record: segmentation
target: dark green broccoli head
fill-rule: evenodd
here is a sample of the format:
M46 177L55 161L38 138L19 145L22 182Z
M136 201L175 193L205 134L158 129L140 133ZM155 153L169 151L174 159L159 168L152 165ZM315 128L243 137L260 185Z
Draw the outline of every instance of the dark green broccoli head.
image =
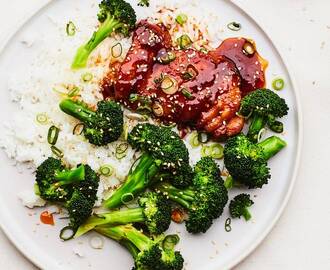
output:
M150 4L149 0L140 0L138 4L140 6L150 7L149 6Z
M224 150L224 162L227 169L231 176L236 180L250 188L261 188L265 184L267 184L270 177L270 169L268 168L267 161L263 152L263 148L256 144L251 143L245 135L240 134L235 137L229 139L226 144Z
M195 165L194 170L195 174L193 179L193 183L196 195L189 209L189 218L186 222L187 231L193 233L205 232L209 229L213 222L213 219L217 218L221 215L228 200L228 192L224 185L224 182L220 174L220 169L213 159L209 157L204 157Z
M247 222L251 217L251 215L249 211L249 207L253 205L255 203L250 199L250 195L248 194L243 194L240 194L235 197L230 201L229 208L230 213L233 218L239 218L242 216L244 217Z
M145 218L145 223L148 228L150 233L155 234L160 234L168 229L171 221L171 208L166 199L163 195L152 192L147 192L142 195L138 200L139 204L143 211Z
M271 115L275 117L282 117L287 115L289 109L284 99L279 97L276 93L268 89L259 89L252 92L247 95L242 99L241 103L240 114L244 116L247 116L255 112L266 116Z
M85 122L86 126L84 128L84 135L89 141L91 143L95 145L101 146L117 140L123 132L123 112L120 106L116 103L112 101L100 101L97 105L97 110L94 116L90 118L90 121Z
M189 164L189 153L184 143L178 135L178 134L166 127L161 127L150 124L140 124L134 127L128 136L128 141L133 147L148 153L161 164L161 172L171 172L171 181L175 186L184 187L191 183L191 168Z
M162 252L158 244L156 243L152 243L148 248L144 250L139 252L139 253L135 259L135 269L140 270L152 270L157 269L162 254L160 253Z
M101 23L103 23L107 20L117 21L119 25L116 30L124 34L124 35L128 35L130 29L134 28L136 21L136 14L134 10L130 4L122 0L103 0L99 6L100 9L98 14L98 18Z
M72 196L69 201L67 201L65 205L69 213L70 220L70 224L69 224L73 229L74 230L76 229L88 219L92 213L92 210L94 205L94 201L92 201L84 195L81 191L75 190L72 195Z
M57 201L62 202L67 200L71 195L73 191L73 184L82 181L85 177L85 173L84 166L80 166L77 168L72 170L66 169L60 160L50 157L40 165L38 167L36 171L36 181L40 192L40 196L44 199L50 201Z
M77 183L74 188L80 191L87 197L87 199L93 202L97 201L97 197L96 195L98 190L99 184L100 179L97 173L93 170L91 168L89 165L84 165L85 169L85 180Z
M123 112L119 104L112 101L105 100L98 102L96 111L94 111L85 104L78 101L74 101L70 99L63 99L59 105L61 110L67 114L70 115L79 120L84 124L84 136L88 139L90 143L99 146L105 145L111 142L115 141L119 138L123 131Z

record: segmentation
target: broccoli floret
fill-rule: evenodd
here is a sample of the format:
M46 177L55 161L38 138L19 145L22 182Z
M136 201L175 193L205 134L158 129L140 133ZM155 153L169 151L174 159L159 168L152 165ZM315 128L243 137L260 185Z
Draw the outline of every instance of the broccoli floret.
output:
M93 170L91 168L89 165L84 165L85 169L85 180L75 184L75 189L78 190L83 193L86 198L94 203L97 199L97 193L100 179L98 174Z
M195 165L193 183L190 187L182 190L175 187L168 183L164 182L157 185L155 189L161 192L171 200L177 203L188 210L188 219L186 222L186 228L188 232L195 233L206 232L211 227L213 220L217 218L221 215L228 200L228 193L220 174L220 169L211 157L204 157Z
M262 128L266 125L275 132L281 133L283 130L283 124L275 119L280 118L287 115L289 109L287 105L285 100L272 91L268 89L259 89L245 96L241 101L240 114L246 117L252 118L247 137L254 142L257 142L259 133Z
M42 198L48 201L63 202L67 200L71 197L73 190L73 184L78 182L82 182L85 178L85 167L82 165L74 169L70 170L65 167L60 160L50 157L40 165L38 167L36 171L36 182L38 186L40 194Z
M123 225L111 227L112 226L99 226L95 228L96 231L105 236L113 239L119 242L128 241L132 243L139 251L134 259L135 263L135 269L142 270L155 270L158 266L161 259L162 254L162 250L158 242L151 239L142 232L134 228L132 225L128 224L129 225Z
M150 3L149 0L140 0L138 4L140 6L144 6L149 7Z
M230 201L229 208L230 214L232 218L239 218L242 216L244 217L246 221L250 220L251 216L251 215L248 208L254 204L254 202L250 199L250 195L248 194L244 194L244 193L236 196Z
M148 124L140 124L135 126L128 136L128 141L133 147L142 151L143 153L136 165L129 173L125 182L120 188L115 191L109 199L104 202L104 206L110 209L120 206L123 202L123 198L128 195L135 196L143 191L154 183L160 181L160 179L171 179L172 183L181 187L191 183L191 170L189 163L189 153L184 143L176 133L167 128ZM158 177L159 173L162 177Z
M76 189L73 193L71 198L65 203L65 207L67 208L69 215L70 221L69 226L73 229L71 230L76 231L80 225L84 223L90 216L92 214L92 210L95 202L94 200L90 200L87 196L84 195L84 193Z
M100 214L96 216L91 217L82 225L79 228L74 237L78 237L93 229L94 227L102 225L110 225L134 223L144 223L148 229L151 234L160 234L168 229L171 221L171 208L166 199L163 195L152 192L146 192L138 199L139 207L131 209L121 210L116 211L108 213Z
M114 227L108 226L99 226L95 228L96 231L106 236L111 238L125 246L129 250L133 257L135 262L134 270L182 270L184 260L180 252L174 250L175 246L179 242L179 237L176 235L169 235L167 236L161 235L153 239L149 238L142 232L136 229L131 225L123 225Z
M245 185L250 188L261 188L263 185L268 183L268 179L270 179L270 170L267 164L267 160L279 152L283 148L286 146L286 142L275 136L270 137L263 141L257 144L252 143L244 134L240 134L235 137L229 139L226 144L224 150L224 163L228 171L235 181Z
M117 140L120 136L123 131L123 112L120 106L116 103L112 101L102 101L98 102L96 111L94 111L89 108L84 104L70 99L64 99L59 105L61 110L67 114L70 115L79 120L84 124L84 130L83 128L84 135L89 141L90 143L98 146L102 146Z
M91 53L102 41L113 33L120 33L127 36L131 30L135 27L136 21L136 15L134 10L131 5L123 0L103 0L99 6L100 9L98 15L98 19L100 23L99 27L93 34L93 35L89 41L78 49L72 64L72 69L77 69L86 67L89 56Z

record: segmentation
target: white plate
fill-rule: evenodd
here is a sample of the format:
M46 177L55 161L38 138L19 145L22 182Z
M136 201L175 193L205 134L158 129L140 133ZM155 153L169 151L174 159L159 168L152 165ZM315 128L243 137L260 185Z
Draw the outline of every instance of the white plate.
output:
M231 32L226 30L223 37L239 35L252 38L256 41L259 51L270 63L267 73L268 87L275 76L280 76L284 78L287 87L279 94L286 98L290 108L289 116L284 119L286 130L282 137L289 143L287 148L270 161L272 176L270 183L261 190L252 190L248 192L258 196L254 198L255 204L252 208L253 220L247 223L242 220L232 220L232 231L228 234L224 229L224 223L228 215L228 209L216 222L207 234L194 236L185 233L184 226L172 225L171 232L180 231L181 240L179 247L183 254L187 263L186 269L190 270L201 269L228 269L234 266L251 252L269 232L279 217L286 204L292 189L295 178L300 153L301 137L301 122L300 107L293 81L286 66L285 61L280 55L271 40L254 20L234 4L224 0L209 0L203 2L203 9L216 10L220 16L219 27L226 29L226 24L234 20L242 23L243 29L239 32ZM18 172L17 168L12 166L12 162L1 152L0 157L0 167L2 182L0 193L0 220L1 226L7 235L18 248L34 263L43 269L102 269L106 268L120 270L130 269L132 262L127 252L111 241L107 241L103 250L96 250L91 248L88 243L88 237L63 243L58 239L58 231L65 224L57 220L55 227L39 225L39 210L28 210L22 206L16 196L17 192L32 187L34 178L25 170ZM64 25L75 13L78 6L82 9L83 13L92 14L93 10L83 10L84 5L94 1L90 0L58 0L52 2L38 12L21 27L10 39L4 49L0 58L0 123L18 111L16 106L10 102L9 94L7 90L7 82L8 76L14 74L18 77L28 69L31 62L41 48L41 44L32 50L28 50L20 43L24 36L32 34L50 36L56 33L55 25L49 20L49 16L61 17ZM75 250L84 255L82 258L73 252ZM231 193L231 197L241 191L237 190ZM140 7L139 12L145 12Z

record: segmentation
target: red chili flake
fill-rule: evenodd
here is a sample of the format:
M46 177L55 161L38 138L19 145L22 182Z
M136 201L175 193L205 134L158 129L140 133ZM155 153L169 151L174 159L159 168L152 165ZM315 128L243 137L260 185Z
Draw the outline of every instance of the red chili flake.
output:
M51 225L55 225L54 218L53 219L53 214L46 210L47 211L42 212L40 215L40 221L44 224Z

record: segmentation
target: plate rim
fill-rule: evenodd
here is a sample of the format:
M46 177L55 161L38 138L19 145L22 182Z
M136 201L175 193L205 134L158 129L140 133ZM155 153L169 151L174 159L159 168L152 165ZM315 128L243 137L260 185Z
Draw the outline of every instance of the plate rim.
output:
M296 157L290 183L290 185L287 190L283 201L276 211L276 215L270 221L267 226L253 242L249 246L245 251L228 263L225 269L231 269L236 266L250 255L265 239L274 228L275 225L283 214L284 210L288 203L297 179L298 170L300 166L303 137L303 115L301 102L301 98L296 78L291 71L293 70L290 62L283 52L283 50L278 47L276 42L269 36L270 31L265 27L253 13L252 11L247 8L241 0L229 0L229 2L237 8L251 20L252 20L270 42L277 52L288 74L289 79L292 85L292 90L296 104L297 120L297 138ZM25 258L36 266L42 269L45 267L48 269L54 269L54 265L49 265L49 261L43 259L38 256L31 250L27 248L5 224L1 215L0 216L0 227L6 236ZM23 26L36 15L49 6L52 2L52 0L46 0L46 3L39 4L27 11L24 16L4 32L0 42L0 56L4 51L10 41Z

